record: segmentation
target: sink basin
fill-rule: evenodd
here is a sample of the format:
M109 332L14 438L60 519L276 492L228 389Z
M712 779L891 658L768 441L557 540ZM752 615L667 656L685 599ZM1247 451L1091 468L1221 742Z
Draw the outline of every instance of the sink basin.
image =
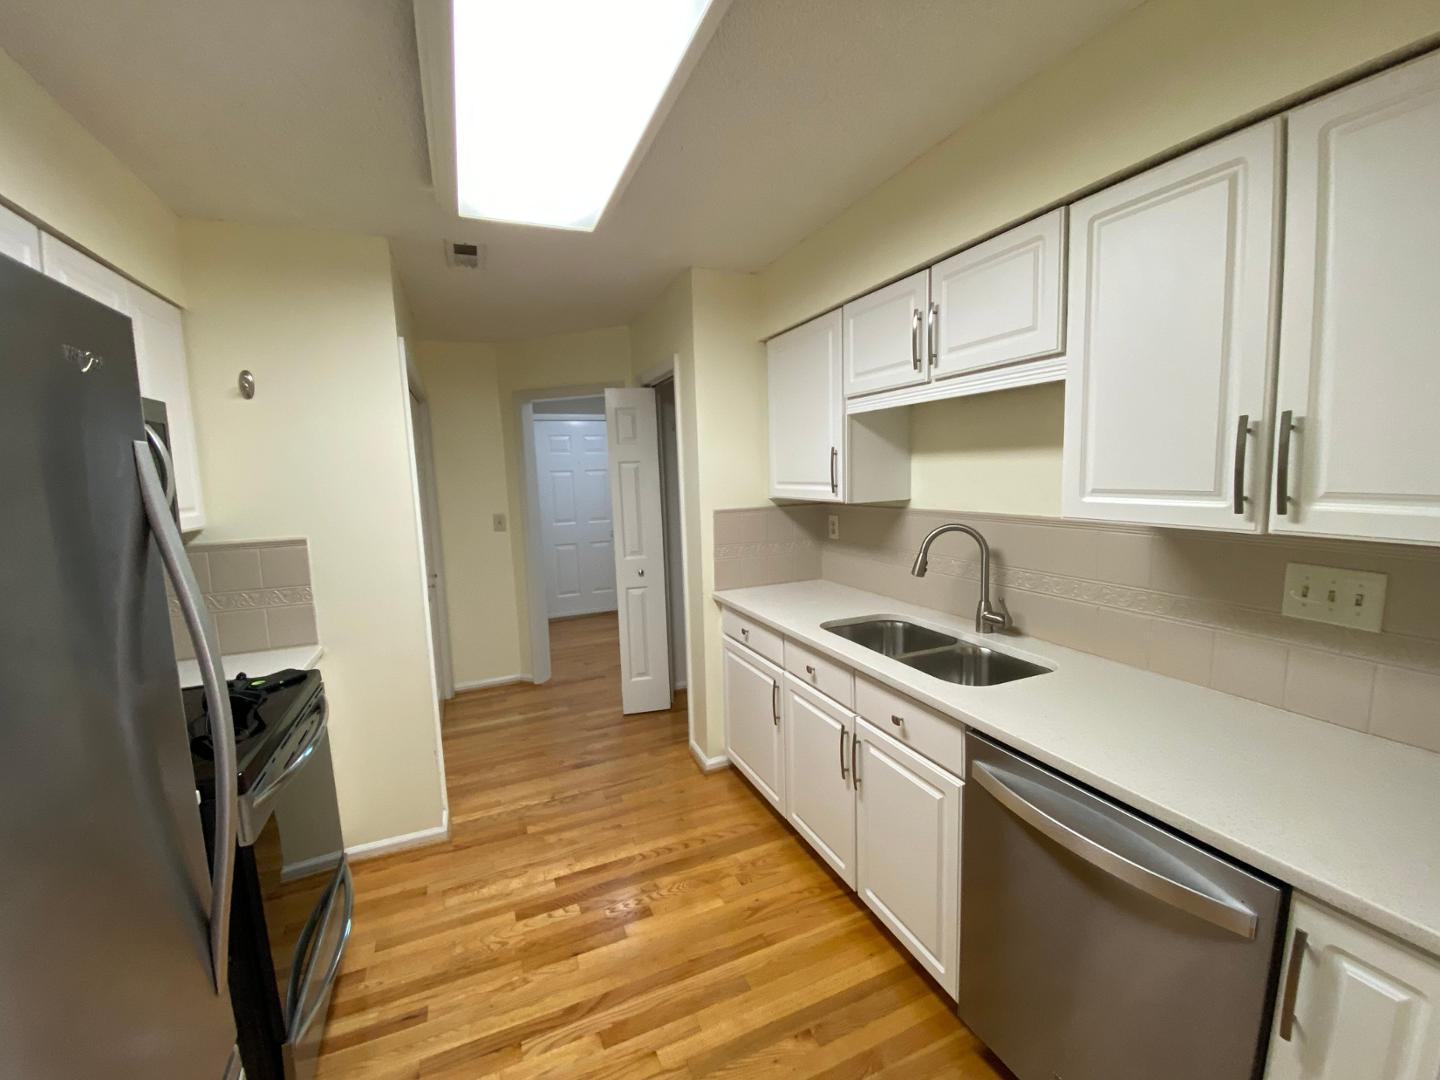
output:
M863 647L892 658L899 658L906 654L957 644L957 638L903 620L876 618L863 618L826 623L823 628Z
M822 628L866 648L898 661L941 680L961 685L978 686L996 685L1047 673L1050 669L1004 652L960 641L954 637L904 620L872 617L843 620L822 624Z
M916 655L897 658L907 665L947 682L971 686L996 685L1047 673L1049 669L1009 654L973 645L961 643L950 647Z

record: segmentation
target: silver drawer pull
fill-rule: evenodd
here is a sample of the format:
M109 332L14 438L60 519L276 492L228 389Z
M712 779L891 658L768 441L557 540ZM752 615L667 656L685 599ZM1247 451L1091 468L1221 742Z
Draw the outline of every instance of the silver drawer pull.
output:
M740 632L742 638L748 641L750 630L747 628L741 627Z
M1295 1020L1295 1009L1304 955L1308 944L1308 935L1305 930L1296 929L1293 935L1290 958L1285 977L1280 1013L1278 1034L1280 1039L1288 1042L1292 1040Z
M901 716L892 714L890 719L895 726L900 727L904 725L904 720Z
M804 667L806 672L812 679L816 677L816 670L814 666L808 664Z

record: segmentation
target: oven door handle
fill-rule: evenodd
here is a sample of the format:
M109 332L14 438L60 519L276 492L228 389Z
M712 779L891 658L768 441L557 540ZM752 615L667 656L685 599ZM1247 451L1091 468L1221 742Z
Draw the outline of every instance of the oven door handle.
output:
M325 915L315 936L316 941L322 941L335 914L336 892L343 891L343 924L333 954L327 963L325 972L307 1005L299 1001L299 985L292 994L293 1008L287 1038L292 1045L301 1041L317 1017L319 1010L338 975L339 966L353 926L354 886L348 861L342 857L336 882L332 888ZM302 985L309 982L315 968L314 957L310 957Z
M228 987L228 942L237 832L238 758L228 692L221 663L217 635L189 561L147 439L133 442L133 453L145 514L180 606L194 647L206 698L214 754L215 810L209 928L209 941L215 992L221 995Z
M328 702L323 693L318 698L319 720L304 746L289 764L277 775L258 789L250 793L251 803L258 807L272 797L313 755L328 731Z
M1246 939L1255 939L1258 920L1254 912L1234 901L1212 897L1166 875L1154 871L1099 843L1025 798L1001 778L1001 772L979 761L972 764L971 777L1007 811L1061 848L1107 874L1151 897Z

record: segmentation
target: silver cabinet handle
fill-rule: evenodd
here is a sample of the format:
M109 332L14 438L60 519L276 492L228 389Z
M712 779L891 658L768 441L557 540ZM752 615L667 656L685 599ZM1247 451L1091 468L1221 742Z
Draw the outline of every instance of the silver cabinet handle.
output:
M1275 511L1277 516L1287 516L1290 500L1289 493L1289 470L1291 446L1291 435L1296 426L1292 410L1285 410L1280 417L1276 473L1276 496Z
M814 665L806 664L805 667L805 671L812 680L816 677L816 670Z
M972 778L1011 814L1063 849L1113 877L1160 901L1244 938L1254 939L1259 921L1254 912L1235 902L1215 898L1137 863L1093 840L1029 801L1002 780L998 772L985 763L975 762L971 770Z
M742 627L740 631L742 638L748 641L749 636L750 632L749 628Z
M922 313L918 308L912 312L911 340L912 352L912 364L915 371L919 372L922 368L921 343L921 335Z
M780 718L779 691L779 683L776 681L772 681L772 716L775 726L779 726Z
M840 774L843 780L848 777L848 773L846 757L847 729L842 726L839 730Z
M929 306L927 321L929 344L928 352L930 366L934 367L938 361L938 302L932 301Z
M1279 1026L1278 1034L1280 1039L1287 1042L1292 1040L1295 1017L1295 1009L1304 954L1308 944L1308 935L1304 930L1296 929L1293 935L1290 958L1286 973L1280 1009Z
M1238 419L1234 455L1232 490L1233 512L1237 515L1244 515L1247 498L1245 494L1246 466L1246 456L1251 428L1249 414L1242 414Z
M173 459L164 441L152 425L146 423L145 428L147 439L157 456L161 459L165 474L163 478L165 504L173 509L176 502Z
M352 929L353 921L354 889L349 863L343 857L334 889L343 890L343 925L333 954L327 964L326 971L307 1008L302 1013L297 1004L291 1019L298 1019L298 1023L293 1023L288 1033L289 1042L296 1043L300 1041L316 1018L318 1012L337 976L340 963ZM333 889L332 899L318 933L318 940L323 940L334 913ZM310 974L313 969L313 962L305 974Z
M858 763L858 755L861 743L858 732L851 737L850 769L852 782L858 792L861 782L861 778Z
M228 941L234 866L236 852L238 763L229 697L220 658L217 635L199 589L155 467L148 440L136 440L132 446L145 514L177 597L194 647L206 697L214 756L215 812L209 930L212 970L217 994L228 992Z
M902 727L904 723L904 720L902 716L892 714L890 718L893 725L897 727Z
M832 495L838 495L838 449L832 445L830 457L830 483Z

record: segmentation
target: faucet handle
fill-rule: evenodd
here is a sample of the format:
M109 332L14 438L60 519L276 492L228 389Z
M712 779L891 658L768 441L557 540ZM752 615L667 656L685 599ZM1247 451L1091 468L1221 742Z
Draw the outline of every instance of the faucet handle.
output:
M1002 600L997 607L991 607L986 599L981 599L977 613L977 629L982 633L1011 630L1011 620Z

